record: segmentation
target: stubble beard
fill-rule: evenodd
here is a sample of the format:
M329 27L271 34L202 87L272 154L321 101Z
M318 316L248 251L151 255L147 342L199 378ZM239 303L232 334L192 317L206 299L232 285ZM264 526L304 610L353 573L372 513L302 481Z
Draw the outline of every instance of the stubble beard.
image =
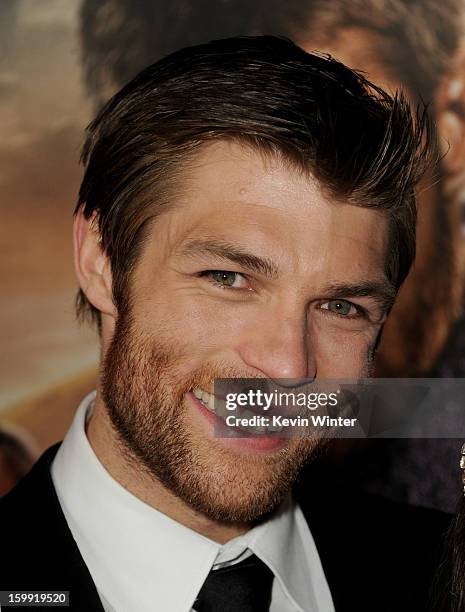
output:
M214 521L224 523L248 523L256 521L272 512L282 502L303 466L323 443L314 439L293 439L283 448L272 454L240 454L225 447L220 438L207 439L189 423L185 394L194 387L211 389L214 378L251 378L250 374L237 372L226 365L206 366L186 375L187 356L173 343L148 340L129 314L118 318L112 340L103 360L101 391L111 423L120 441L123 454L193 509Z

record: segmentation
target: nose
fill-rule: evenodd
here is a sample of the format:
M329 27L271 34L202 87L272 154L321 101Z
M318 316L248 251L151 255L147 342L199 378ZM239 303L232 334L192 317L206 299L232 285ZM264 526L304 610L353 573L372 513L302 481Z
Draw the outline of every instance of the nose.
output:
M246 365L258 371L267 378L274 379L288 379L315 378L317 366L310 336L308 332L306 311L302 308L299 314L296 307L293 312L278 312L262 313L259 321L247 335L246 340L242 342L238 348L239 355Z

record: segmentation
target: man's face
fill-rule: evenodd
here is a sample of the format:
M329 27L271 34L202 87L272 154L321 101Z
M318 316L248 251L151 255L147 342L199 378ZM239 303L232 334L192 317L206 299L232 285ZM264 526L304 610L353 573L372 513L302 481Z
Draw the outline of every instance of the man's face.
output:
M113 423L131 451L156 478L192 507L215 520L244 522L253 520L272 510L278 504L315 446L313 440L268 438L214 438L215 417L192 392L213 393L214 378L357 378L370 374L370 353L384 319L386 292L390 291L384 274L387 245L387 219L374 210L329 201L312 179L277 159L265 159L257 152L237 144L219 142L204 148L180 180L186 181L185 195L176 200L176 206L159 216L151 228L130 282L131 310L120 314L104 360L103 395ZM360 287L371 287L364 297L354 297Z
M418 376L427 373L434 364L443 346L462 301L463 283L463 237L460 225L451 206L448 211L444 195L444 185L437 186L437 177L428 172L422 180L418 189L417 255L413 267L400 291L395 305L383 332L383 338L377 356L376 373L381 376ZM389 47L394 43L387 37L383 38L378 32L374 33L367 29L353 27L327 33L321 30L310 31L306 40L299 43L308 51L316 49L329 53L354 69L362 70L366 77L392 94L402 89L414 103L413 95L396 75L394 66L388 66L381 56L380 48L385 49L385 57L389 55ZM442 296L439 300L432 296ZM438 121L437 115L433 118Z

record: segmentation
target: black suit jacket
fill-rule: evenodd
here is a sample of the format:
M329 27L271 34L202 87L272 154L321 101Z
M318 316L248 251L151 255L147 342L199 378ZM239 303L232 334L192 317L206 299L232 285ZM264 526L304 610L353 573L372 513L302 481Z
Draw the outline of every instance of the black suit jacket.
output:
M344 489L326 479L307 474L300 482L295 492L315 540L337 611L362 612L390 612L427 610L427 594L437 565L441 542L449 520L447 516L435 511L400 505ZM70 592L70 610L82 612L102 612L103 608L94 584L66 522L51 479L50 467L58 448L58 444L46 451L28 474L0 503L0 590L64 590Z

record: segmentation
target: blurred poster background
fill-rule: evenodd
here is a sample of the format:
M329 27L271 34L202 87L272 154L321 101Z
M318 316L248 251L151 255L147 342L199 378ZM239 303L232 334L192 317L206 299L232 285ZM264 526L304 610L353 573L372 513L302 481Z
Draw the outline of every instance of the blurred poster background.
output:
M392 92L403 87L413 104L426 101L437 126L440 150L445 155L419 188L418 261L403 288L384 333L378 359L377 375L465 377L465 318L463 314L465 265L465 0L189 0L0 0L0 142L1 264L2 292L0 324L2 334L0 416L4 434L3 456L0 436L0 473L10 469L20 455L24 465L50 444L62 438L82 395L94 385L99 343L91 330L78 327L74 320L73 304L76 285L73 272L71 238L72 213L80 180L79 149L85 126L102 103L142 68L177 48L221 37L237 35L276 34L289 37L306 49L330 53ZM374 447L336 449L333 456L340 472L359 481L361 464L367 485L386 495L452 510L460 490L458 459L461 440L380 443Z
M73 301L76 285L73 275L71 236L71 218L81 172L78 164L79 148L84 128L92 112L83 84L79 35L79 1L75 0L1 0L0 5L0 222L2 298L0 304L0 324L2 345L0 375L0 418L19 423L30 430L40 449L61 434L63 408L52 406L53 396L63 386L72 385L95 365L97 354L94 334L89 330L79 329L74 321ZM44 418L43 408L54 413L54 418Z

